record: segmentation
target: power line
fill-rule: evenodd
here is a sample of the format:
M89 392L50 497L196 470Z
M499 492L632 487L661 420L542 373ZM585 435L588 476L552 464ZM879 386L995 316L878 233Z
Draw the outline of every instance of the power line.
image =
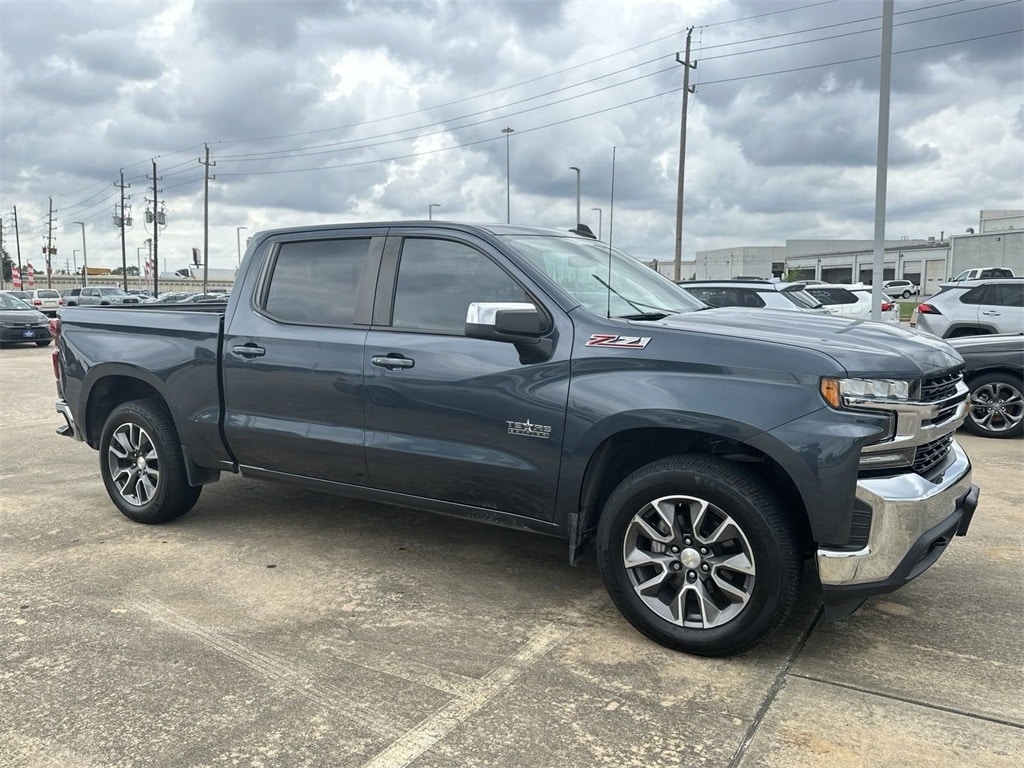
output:
M277 175L356 167L416 158L500 140L500 137L487 137L450 146L384 158L304 168L220 173L221 177L238 176ZM680 92L682 85L650 95L598 110L533 127L516 130L517 134L525 134L592 117ZM838 61L704 82L703 87L725 83L791 73L877 59L879 54ZM937 44L896 51L892 55L900 55L1024 32L1024 27L1012 30ZM509 115L494 118L504 121Z
M346 149L330 149L350 145L348 149L363 149L415 138L425 138L455 130L482 124L490 121L479 121L466 125L456 126L442 130L387 142L365 144L365 142L397 136L403 134L441 126L448 126L453 122L495 112L493 107L486 109L445 119L385 133L321 144L293 147L254 153L244 153L232 155L219 155L218 159L223 162L247 162L263 159L280 159L328 154ZM634 65L542 93L505 104L501 108L515 106L576 88L659 61L662 57L657 57ZM775 50L877 31L876 28L823 37L805 41L797 41L775 46L708 57L703 57L703 61L725 58L770 50ZM611 88L636 82L647 77L653 77L671 71L672 66L607 86L538 107L550 106L597 93ZM1008 0L1006 2L928 18L902 22L901 26L905 24L914 24L939 18L943 18L1022 2L1022 0ZM511 114L523 114L522 111Z
M879 31L882 27L873 27L867 29L805 40L743 51L703 57L701 61L708 61L786 48L866 34ZM894 25L898 27L926 22L1009 5L1021 4L1024 0L1007 0L1007 1L987 6L973 7L969 9L925 18L905 21Z

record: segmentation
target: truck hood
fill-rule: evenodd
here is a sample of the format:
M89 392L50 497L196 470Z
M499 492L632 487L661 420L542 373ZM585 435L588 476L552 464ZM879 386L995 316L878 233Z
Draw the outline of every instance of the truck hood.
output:
M831 358L853 376L916 377L954 368L963 364L963 359L949 344L935 337L893 324L830 316L812 315L793 311L758 309L720 308L669 316L652 324L673 330L735 338L813 350Z

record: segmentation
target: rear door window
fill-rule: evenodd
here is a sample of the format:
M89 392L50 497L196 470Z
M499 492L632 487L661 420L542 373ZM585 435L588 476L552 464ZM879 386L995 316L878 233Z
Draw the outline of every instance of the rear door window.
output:
M282 244L273 262L261 309L275 319L292 323L337 326L353 325L357 297L367 260L370 238L345 238L290 242Z
M822 303L830 305L856 304L858 300L856 295L847 289L841 288L809 287L806 292Z

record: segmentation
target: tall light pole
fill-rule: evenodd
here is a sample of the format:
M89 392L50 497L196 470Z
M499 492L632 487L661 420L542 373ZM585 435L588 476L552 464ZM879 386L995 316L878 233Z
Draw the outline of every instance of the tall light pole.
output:
M77 249L73 249L73 273L77 275L77 255L80 251Z
M83 272L82 274L83 278L82 286L88 286L88 273L87 258L86 243L85 226L84 222L77 221L73 224L78 224L81 226L82 236Z
M148 246L137 247L137 274L136 278L141 288L142 275L141 252L146 250L148 255Z
M580 221L580 202L581 180L580 167L570 166L569 169L575 171L576 175L576 224L574 224L574 229L579 227Z
M236 229L236 242L238 258L238 265L240 268L240 263L242 252L240 244L240 233L242 230L246 230L249 228L246 226L237 226Z
M593 211L597 211L599 215L599 227L598 240L602 240L602 226L603 212L600 207L590 209Z
M436 203L432 203L428 205L428 220L432 220L432 211L434 207L442 207L441 204Z
M510 224L510 143L509 138L514 129L510 127L506 127L500 130L506 136L506 222Z

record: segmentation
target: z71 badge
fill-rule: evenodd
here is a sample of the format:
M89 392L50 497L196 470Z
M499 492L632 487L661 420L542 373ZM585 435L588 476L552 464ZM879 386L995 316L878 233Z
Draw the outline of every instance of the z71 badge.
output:
M592 334L586 344L586 346L597 347L608 347L632 349L644 349L651 340L650 337L643 337L627 336L608 334Z

